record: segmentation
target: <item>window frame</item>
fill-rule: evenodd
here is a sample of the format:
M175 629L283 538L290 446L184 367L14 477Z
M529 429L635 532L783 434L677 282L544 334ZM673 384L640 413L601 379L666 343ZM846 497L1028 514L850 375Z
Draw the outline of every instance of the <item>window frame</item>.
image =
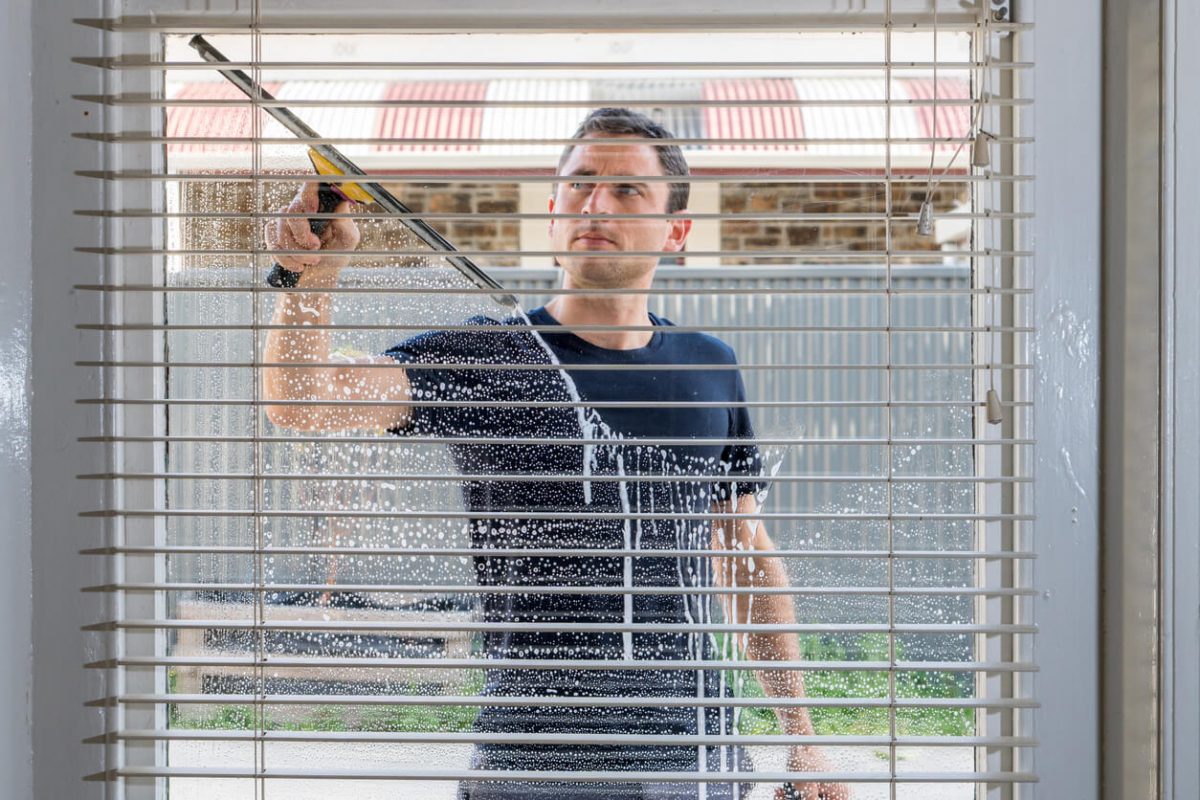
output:
M1043 708L1036 715L1042 743L1036 756L1042 781L1029 795L1049 797L1080 793L1079 776L1095 774L1096 748L1074 726L1053 736L1057 726L1096 714L1095 674L1080 675L1075 665L1080 652L1097 658L1095 571L1078 567L1096 561L1095 404L1088 405L1099 369L1094 361L1080 364L1046 346L1042 354L1049 374L1077 392L1076 416L1063 420L1049 386L1034 390L1036 418L1056 421L1037 450L1038 586L1065 587L1040 602L1037 617L1042 670L1036 681ZM54 579L33 585L34 719L48 715L57 722L38 725L33 735L35 784L42 796L91 796L95 784L79 784L79 775L103 768L102 750L79 740L95 733L95 717L79 718L83 703L110 693L94 671L79 677L79 653L95 654L98 640L78 628L106 616L91 603L79 603L73 589L113 579L97 573L101 560L77 556L78 549L97 545L95 522L75 514L104 506L103 488L72 480L77 472L103 469L101 447L79 445L39 454L33 468L35 528L47 534L33 539L34 574ZM103 165L104 147L73 139L66 135L35 137L31 150L40 174L30 215L35 264L73 264L76 268L33 271L33 333L42 350L32 361L33 382L40 400L33 414L33 438L52 442L97 430L103 412L75 407L74 398L92 395L103 382L99 372L71 366L70 358L89 356L87 339L61 321L99 313L98 300L72 297L73 284L102 282L106 267L103 257L73 252L74 245L95 240L95 220L73 217L58 225L62 210L89 204L101 209L114 184L82 181L72 170ZM1038 53L1038 110L1031 125L1038 139L1033 158L1041 170L1031 193L1039 211L1032 236L1039 244L1038 264L1084 263L1090 276L1098 266L1098 193L1077 189L1098 162L1099 126L1079 131L1077 120L1096 118L1099 106L1099 38L1089 30L1081 45ZM80 130L80 105L57 100L71 94L103 92L105 74L69 63L72 56L95 52L95 31L71 23L71 18L98 16L95 2L63 0L71 5L32 11L36 29L54 33L32 58L35 130ZM1062 269L1036 269L1035 320L1061 302L1083 309L1084 319L1096 322L1098 283ZM1068 0L1046 7L1031 38L1079 42L1078 20L1095 10L1081 0ZM460 15L487 10L511 23L532 12L530 3L487 3L459 1L439 20L426 17L423 23L453 25ZM765 13L768 3L725 3L705 13L705 23L714 24L723 16ZM1074 74L1082 49L1098 68L1085 76L1086 90L1064 76ZM1075 458L1073 474L1057 463L1063 447ZM662 2L660 15L681 12L688 3ZM127 13L166 3L123 3ZM37 487L71 485L68 497ZM639 20L631 2L614 11ZM1054 535L1065 529L1079 532L1069 543ZM62 769L62 763L80 764L77 770ZM537 2L548 14L556 5ZM128 233L109 223L111 234ZM586 24L573 16L564 24Z

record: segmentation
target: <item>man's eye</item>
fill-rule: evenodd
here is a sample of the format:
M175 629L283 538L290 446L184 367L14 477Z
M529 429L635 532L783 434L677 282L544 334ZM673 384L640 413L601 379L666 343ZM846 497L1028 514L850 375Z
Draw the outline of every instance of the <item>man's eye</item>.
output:
M570 186L572 190L581 191L589 191L594 184L590 183L580 182L572 182Z
M639 194L637 187L629 184L619 184L614 188L617 193L629 196L633 196Z

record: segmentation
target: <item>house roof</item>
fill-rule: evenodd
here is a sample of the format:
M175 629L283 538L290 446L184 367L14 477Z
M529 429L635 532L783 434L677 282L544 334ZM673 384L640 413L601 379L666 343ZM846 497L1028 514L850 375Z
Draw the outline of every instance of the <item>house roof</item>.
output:
M397 140L337 146L351 157L392 155L403 161L406 155L452 152L494 156L498 166L513 156L554 156L562 150L560 144L494 141L569 138L589 108L620 103L631 104L668 128L677 138L702 140L685 148L692 151L720 153L805 153L836 162L840 158L882 162L887 152L884 144L819 140L883 139L890 124L893 139L926 138L936 138L959 138L970 134L971 108L965 104L933 106L934 88L931 78L894 78L888 114L884 79L849 75L810 75L798 78L766 77L670 79L497 79L474 81L303 80L271 83L264 88L280 100L360 102L364 105L297 105L291 109L324 138ZM224 82L175 83L167 94L172 101L200 101L200 106L169 105L166 128L169 137L206 137L242 140L252 135L248 103L236 89ZM245 141L217 142L171 142L169 153L218 154L248 151ZM961 101L970 97L966 80L942 77L937 86L938 99ZM892 142L891 156L929 156L929 145ZM265 116L260 131L264 138L291 138L281 125ZM440 139L446 141L405 143L404 139ZM796 140L761 144L743 140ZM942 143L938 151L953 150L958 145Z

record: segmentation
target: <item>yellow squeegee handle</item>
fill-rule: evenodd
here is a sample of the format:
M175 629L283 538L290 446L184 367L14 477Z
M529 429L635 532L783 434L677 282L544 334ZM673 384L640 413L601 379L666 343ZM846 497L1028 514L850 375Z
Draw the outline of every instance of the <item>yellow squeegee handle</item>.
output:
M315 172L320 175L344 175L342 171L315 149L309 148L308 156L314 167ZM362 203L372 203L375 199L356 183L344 182L336 185L336 189L348 199Z

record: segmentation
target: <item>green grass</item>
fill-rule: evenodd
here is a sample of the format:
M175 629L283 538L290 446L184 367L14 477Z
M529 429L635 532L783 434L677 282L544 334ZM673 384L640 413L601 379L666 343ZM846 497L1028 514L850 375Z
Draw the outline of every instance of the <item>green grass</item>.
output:
M449 732L471 730L481 706L393 705L352 706L331 704L318 706L302 719L272 717L270 707L262 726L262 730L339 732L350 731L393 732ZM203 730L252 730L258 727L253 704L228 704L184 717L179 706L172 704L169 708L170 727ZM479 694L483 687L483 671L471 671L461 691L465 695ZM173 670L168 673L168 686L171 693L176 692L177 676ZM418 694L417 687L408 684L397 696L412 696Z
M267 730L313 731L450 732L470 730L481 706L383 705L349 707L341 705L320 706L302 719L272 719L269 712L263 728ZM812 698L885 698L889 695L888 676L885 672L812 670L805 672L806 693ZM896 731L897 735L937 736L969 736L974 734L974 710L951 708L896 709ZM811 708L810 712L817 735L888 735L889 728L888 709L853 706ZM811 661L888 660L887 635L869 634L845 639L812 635L800 637L803 659ZM970 696L970 690L950 673L916 671L895 674L897 697L922 698L957 698ZM185 719L176 705L169 706L170 726L197 729L254 729L256 724L253 705L225 705ZM773 710L750 707L740 712L738 730L743 735L782 733ZM751 672L729 673L738 696L763 697L765 692ZM472 671L461 694L479 694L483 685L483 671ZM169 690L174 693L176 682L173 670L168 676ZM401 694L419 695L418 687L406 686ZM904 658L899 649L895 658Z
M342 705L325 705L318 708L301 720L270 718L270 709L262 729L268 731L310 731L333 732L358 731L383 732L449 732L470 730L480 710L479 706L433 706L393 705L356 707L352 709ZM171 727L201 730L252 730L257 728L253 704L219 705L215 710L196 717L182 717L176 707L172 706Z
M371 708L363 712L358 730L382 732L411 731L423 731L453 732L470 730L480 710L479 706L384 706Z
M808 696L816 698L886 698L888 694L888 676L885 672L812 670L805 672L805 689ZM901 735L942 736L969 736L974 734L974 713L973 709L937 708L896 709L896 734ZM816 733L820 735L888 735L888 709L846 706L811 708L810 713ZM887 637L883 634L865 634L856 637L847 645L831 637L809 635L800 637L803 659L811 661L888 660ZM958 698L968 696L963 686L949 673L916 671L896 673L896 696L910 698ZM739 732L743 734L777 734L782 732L774 712L768 709L752 708L743 711L739 719ZM740 695L761 698L765 693L752 673L736 673L735 680L740 681ZM895 657L901 661L903 656L899 649Z

